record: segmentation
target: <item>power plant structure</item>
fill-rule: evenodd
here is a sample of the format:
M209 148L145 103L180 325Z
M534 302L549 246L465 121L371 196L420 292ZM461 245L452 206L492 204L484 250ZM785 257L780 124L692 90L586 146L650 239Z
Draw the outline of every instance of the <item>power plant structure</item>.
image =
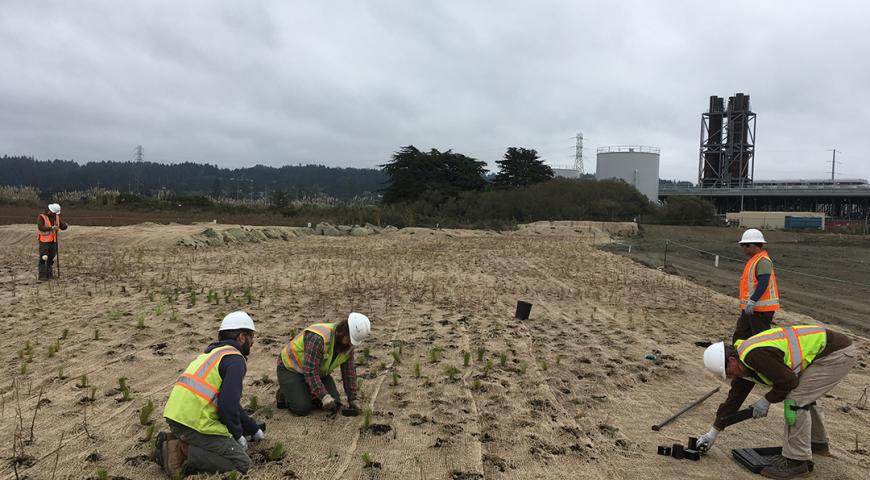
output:
M609 179L621 179L633 186L653 202L658 202L659 196L659 177L660 149L656 147L644 146L606 146L597 149L596 166L596 179L600 180Z
M714 204L718 213L724 217L728 212L778 212L785 215L791 212L819 212L834 220L823 222L825 226L860 223L866 226L870 219L870 183L865 179L833 178L829 179L754 180L755 165L756 113L751 110L749 94L737 93L729 98L726 105L723 97L710 96L707 111L702 113L699 156L698 181L697 186L662 185L657 196L663 202L674 196L695 196L705 198Z
M724 98L712 95L709 100L709 110L702 115L699 170L699 185L706 188L727 187L741 187L751 184L754 168L754 162L756 114L751 111L749 95L739 93L728 98L727 110L725 107Z

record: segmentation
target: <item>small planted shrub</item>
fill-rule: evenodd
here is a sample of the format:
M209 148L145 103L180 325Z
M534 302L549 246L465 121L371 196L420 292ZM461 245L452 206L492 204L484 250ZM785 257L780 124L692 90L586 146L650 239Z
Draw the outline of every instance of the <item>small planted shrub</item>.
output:
M451 366L446 369L446 373L448 376L448 381L452 382L456 382L458 379L459 370L455 367Z
M96 475L98 480L108 480L109 478L108 472L104 469L101 469L97 470Z
M122 312L119 310L112 310L110 314L110 320L115 321L119 320L121 318Z
M258 397L255 395L251 395L249 399L248 409L252 412L256 412L259 408Z
M189 299L188 297L189 306L192 307L196 305L197 295L196 291L192 289L189 293Z
M365 431L371 425L371 421L372 411L370 408L367 408L363 410L363 418L361 428L361 430Z
M144 314L138 314L137 317L136 324L136 328L141 330L145 328L145 319Z
M401 364L401 354L398 350L394 350L390 353L393 359L395 364Z
M470 362L470 353L468 352L463 351L462 353L463 355L463 365L464 367L468 367Z
M506 365L507 359L507 355L505 352L501 352L499 356L499 363L501 367L505 367Z
M87 374L83 374L79 379L79 382L75 385L80 388L85 388L89 387Z
M541 370L543 371L547 371L548 369L548 364L546 360L541 360L540 365Z
M143 443L149 443L152 438L155 431L155 425L151 424L152 425L148 425L148 427L146 430L145 436L143 438Z
M429 354L431 363L436 363L440 361L442 355L442 351L440 348L436 347L430 350Z
M275 443L269 454L269 459L272 461L278 461L282 459L286 456L286 448L283 442L280 441Z
M96 340L100 340L100 333L99 329L95 329L93 339Z
M399 376L398 372L395 372L395 370L392 374L391 385L393 386L397 386L398 384L398 380Z
M484 376L487 376L491 370L492 370L493 366L491 359L487 359L487 361L484 367L484 371L483 372Z
M478 362L483 361L483 359L485 352L485 348L481 347L478 347L477 352L477 360Z
M141 409L139 413L139 417L140 425L150 425L151 423L150 418L154 410L154 406L152 400L148 399ZM153 425L151 427L153 430Z
M420 363L421 362L417 361L414 366L414 378L418 380L421 376L421 368Z
M118 383L117 391L121 392L127 389L128 389L126 381L127 381L127 377L121 377L117 379Z

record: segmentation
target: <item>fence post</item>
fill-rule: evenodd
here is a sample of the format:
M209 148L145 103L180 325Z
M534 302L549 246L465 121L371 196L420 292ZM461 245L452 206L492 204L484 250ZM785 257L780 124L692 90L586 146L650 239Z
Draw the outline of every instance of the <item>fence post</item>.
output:
M664 255L663 267L665 267L667 264L667 257L669 244L669 240L666 240Z
M628 252L630 255L632 247L630 244L628 247Z
M714 266L718 268L719 266L719 255L715 255L715 257Z

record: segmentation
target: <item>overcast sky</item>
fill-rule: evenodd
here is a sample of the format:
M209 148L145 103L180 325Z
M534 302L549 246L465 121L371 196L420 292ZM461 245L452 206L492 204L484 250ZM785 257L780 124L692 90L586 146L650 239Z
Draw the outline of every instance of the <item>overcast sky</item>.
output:
M593 173L597 146L639 144L661 147L661 177L697 181L700 123L710 95L750 94L757 117L756 179L830 177L831 148L838 149L837 177L870 178L870 5L863 1L477 1L129 1L60 1L0 0L0 154L20 154L80 161L132 160L137 143L144 145L146 160L161 162L206 162L228 167L314 163L335 166L376 167L402 145L453 150L493 163L509 145L536 148L552 166L573 164L575 133L584 133L586 171Z

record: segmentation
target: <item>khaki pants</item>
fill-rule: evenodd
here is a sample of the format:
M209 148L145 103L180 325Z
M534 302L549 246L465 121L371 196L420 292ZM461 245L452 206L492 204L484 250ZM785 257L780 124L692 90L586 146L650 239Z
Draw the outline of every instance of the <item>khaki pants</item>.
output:
M819 400L843 379L849 372L856 362L856 352L854 344L816 360L801 374L798 387L790 392L788 398L794 400L799 408ZM820 406L816 405L796 411L796 421L793 426L785 425L782 455L793 460L812 460L811 443L827 443L828 439Z

